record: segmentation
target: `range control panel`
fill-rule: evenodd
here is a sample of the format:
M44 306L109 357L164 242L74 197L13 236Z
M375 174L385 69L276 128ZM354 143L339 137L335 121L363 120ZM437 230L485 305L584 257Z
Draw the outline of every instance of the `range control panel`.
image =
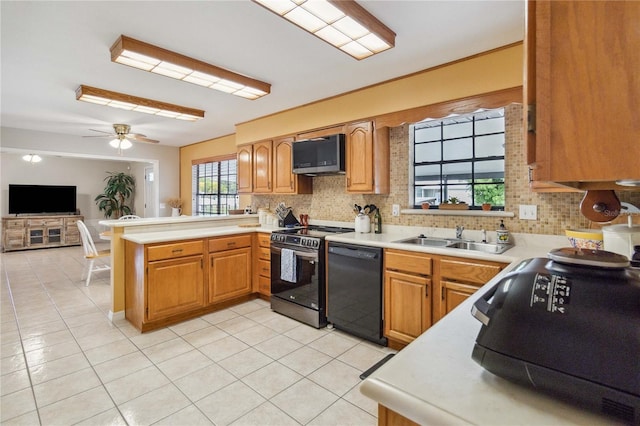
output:
M545 310L552 313L567 314L571 297L571 290L572 284L570 280L563 276L557 275L536 274L532 288L530 306L535 309Z
M284 234L272 233L271 236L271 241L283 244L289 245L309 248L314 249L319 249L321 244L321 239L317 238L304 236Z

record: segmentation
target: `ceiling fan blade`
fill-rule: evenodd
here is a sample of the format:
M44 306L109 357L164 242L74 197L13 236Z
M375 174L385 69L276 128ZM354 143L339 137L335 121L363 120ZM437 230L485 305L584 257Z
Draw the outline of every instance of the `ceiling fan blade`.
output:
M88 129L88 130L96 132L103 133L106 135L113 136L114 134L115 133L102 131L100 130L92 129Z
M138 142L153 143L160 143L158 142L160 141L151 139L141 136L143 135L130 134L126 137Z

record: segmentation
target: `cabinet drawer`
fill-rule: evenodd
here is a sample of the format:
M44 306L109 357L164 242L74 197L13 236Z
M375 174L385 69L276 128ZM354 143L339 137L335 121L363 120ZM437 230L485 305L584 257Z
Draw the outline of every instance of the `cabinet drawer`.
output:
M266 233L258 233L257 237L258 239L258 245L261 247L270 247L270 239L271 235Z
M386 269L389 269L408 272L423 275L432 275L432 258L428 255L419 253L387 249L385 252L385 256L384 260Z
M440 266L441 277L449 279L482 285L489 281L503 269L504 265L498 264L485 264L473 262L474 261L453 260L441 259Z
M258 258L264 260L269 261L270 259L270 248L266 247L258 247Z
M270 277L270 273L271 269L270 266L270 262L265 260L258 260L257 265L258 270L256 271L258 272L260 276L269 277Z
M266 295L270 295L270 278L262 276L259 276L258 281L258 291L262 294Z
M191 241L176 243L153 246L147 248L147 255L148 261L154 261L164 259L168 259L200 254L203 254L203 240Z
M28 226L62 226L64 220L60 219L29 219L28 222Z
M11 219L5 221L6 227L7 229L18 228L23 228L25 224L23 219Z
M221 238L209 239L209 252L221 251L225 250L234 249L245 247L251 247L251 234L246 234L244 235L239 235Z

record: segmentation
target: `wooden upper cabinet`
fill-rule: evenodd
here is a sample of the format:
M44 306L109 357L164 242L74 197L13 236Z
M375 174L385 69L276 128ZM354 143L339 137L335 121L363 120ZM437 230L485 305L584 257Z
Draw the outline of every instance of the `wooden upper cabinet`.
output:
M292 173L293 166L292 159L292 145L294 143L294 136L278 138L273 141L273 192L283 194L308 194L312 192L312 182L311 177Z
M253 190L253 146L250 145L237 146L237 171L238 193L251 193Z
M347 192L372 193L374 188L374 177L373 126L371 122L362 122L348 125L346 129L346 149L345 147Z
M253 193L272 193L272 140L253 143Z
M605 182L611 187L619 179L640 179L640 158L637 154L640 147L640 121L637 114L640 109L640 79L637 74L640 67L640 34L637 29L640 18L640 1L548 1L531 2L527 7L528 32L525 42L526 73L525 80L525 97L535 101L535 138L528 142L527 158L532 163L534 180L565 183L574 187L588 188L590 183Z

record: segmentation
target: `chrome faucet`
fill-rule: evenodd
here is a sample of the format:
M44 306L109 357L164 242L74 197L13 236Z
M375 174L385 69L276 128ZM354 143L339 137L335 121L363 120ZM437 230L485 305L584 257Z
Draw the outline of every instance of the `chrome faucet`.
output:
M484 229L481 230L482 235L482 239L481 242L483 243L487 243L486 230Z
M456 239L462 239L462 234L464 230L464 226L458 225L456 225Z

